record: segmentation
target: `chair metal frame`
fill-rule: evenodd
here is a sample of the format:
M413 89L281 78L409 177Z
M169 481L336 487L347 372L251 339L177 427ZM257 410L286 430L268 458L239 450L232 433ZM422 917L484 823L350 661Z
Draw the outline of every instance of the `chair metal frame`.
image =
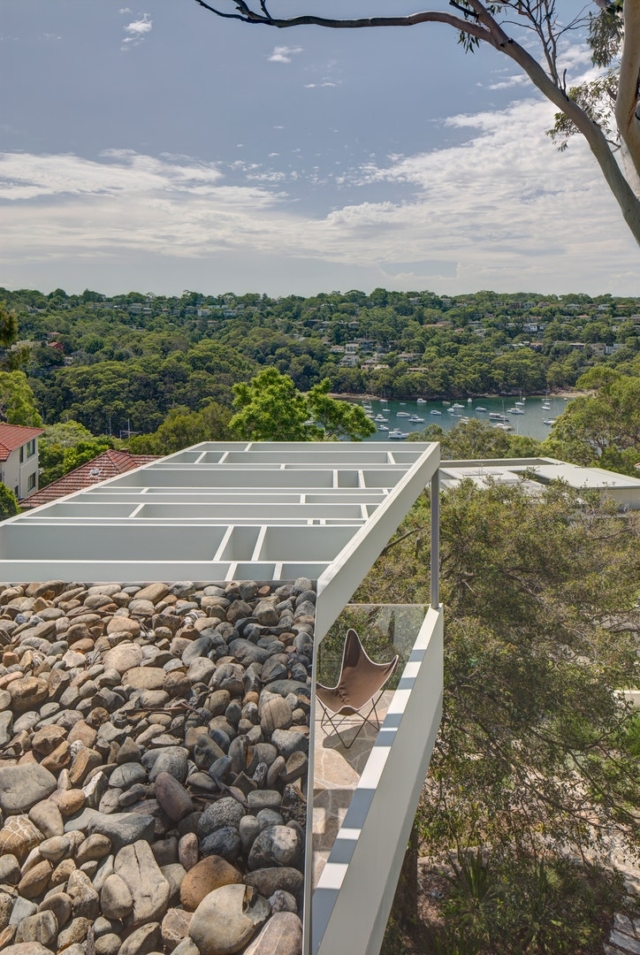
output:
M377 710L377 706L384 692L384 687L395 671L399 661L399 654L393 660L383 664L377 664L369 658L356 631L350 628L346 635L339 678L335 687L327 687L318 683L316 687L316 697L322 708L320 727L327 736L326 723L330 724L345 749L349 751L367 724L379 731L381 723ZM358 659L355 666L348 669L355 669L359 660L365 659L370 668L379 668L381 681L371 695L358 707L349 702L346 690L341 686L345 669L345 660L355 641L358 652ZM336 692L343 701L343 705L332 713L318 693L318 688L328 693ZM348 742L340 731L344 723L354 716L359 716L360 725L354 737ZM362 711L368 702L372 703L366 715ZM375 714L375 723L370 717Z

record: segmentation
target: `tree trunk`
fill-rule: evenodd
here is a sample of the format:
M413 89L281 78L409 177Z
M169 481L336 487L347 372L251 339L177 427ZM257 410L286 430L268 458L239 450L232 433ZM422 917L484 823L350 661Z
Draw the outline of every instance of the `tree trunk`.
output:
M392 916L398 925L404 930L409 932L414 929L418 916L418 852L419 840L417 827L414 821L412 828L408 845L404 858L393 904Z
M640 246L640 200L635 194L618 163L600 127L588 117L586 113L559 88L550 79L540 65L523 47L503 34L504 38L503 51L524 70L537 88L572 121L586 139L606 181L620 208L626 223ZM640 0L631 0L635 5L640 4ZM634 115L635 127L639 125ZM636 159L630 147L635 164Z
M618 91L615 110L616 120L620 134L626 146L636 171L640 176L640 123L636 114L638 103L638 83L640 71L640 0L625 0L623 11L624 19L624 36L619 78Z

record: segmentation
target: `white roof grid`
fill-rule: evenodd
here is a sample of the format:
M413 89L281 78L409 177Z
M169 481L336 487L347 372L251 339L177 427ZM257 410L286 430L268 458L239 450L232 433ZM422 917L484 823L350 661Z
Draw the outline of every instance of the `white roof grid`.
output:
M437 445L421 443L390 449L388 443L279 443L205 442L9 520L0 526L0 580L45 579L50 576L73 579L174 579L219 580L244 579L277 580L306 576L317 580L379 511L386 512L409 480L414 500L437 466ZM424 480L413 485L418 473Z

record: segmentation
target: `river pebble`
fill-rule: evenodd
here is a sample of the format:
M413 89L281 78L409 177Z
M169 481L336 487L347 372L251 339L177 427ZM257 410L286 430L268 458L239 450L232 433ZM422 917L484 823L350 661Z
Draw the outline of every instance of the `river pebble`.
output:
M60 581L0 586L0 807L0 947L10 955L84 955L90 946L96 955L215 955L219 953L301 955L302 904L315 591L308 579L265 585L254 581L215 583L82 584Z

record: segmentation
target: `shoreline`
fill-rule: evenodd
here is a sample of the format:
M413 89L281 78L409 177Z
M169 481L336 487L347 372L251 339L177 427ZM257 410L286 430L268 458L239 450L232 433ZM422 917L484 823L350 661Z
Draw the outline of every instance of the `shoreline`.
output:
M573 389L562 389L549 393L536 393L524 395L525 398L548 398L571 399L588 396L590 391L577 391ZM379 395L364 393L336 393L330 392L328 396L337 400L362 401L398 401L401 399L395 398L382 399ZM464 399L470 397L474 400L489 399L509 399L518 397L518 394L506 394L488 393L479 395L465 395L454 397L450 399L438 397L427 398L426 401L431 403L440 401ZM416 397L404 399L410 401L417 401Z

